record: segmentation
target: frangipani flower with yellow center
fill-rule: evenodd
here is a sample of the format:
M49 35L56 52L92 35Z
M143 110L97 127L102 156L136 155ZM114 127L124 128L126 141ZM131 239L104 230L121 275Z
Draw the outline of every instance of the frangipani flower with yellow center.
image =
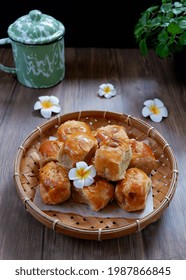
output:
M61 110L61 108L59 104L59 99L56 97L52 95L53 96L41 96L39 97L39 101L36 102L34 106L34 110L40 110L42 116L47 119L51 117L52 113L52 112L57 113L59 113Z
M70 180L73 180L74 186L77 188L83 188L84 186L88 186L92 184L94 181L93 177L96 175L96 171L94 166L92 165L88 166L86 162L81 161L76 163L76 167L70 170L68 175Z
M103 84L99 86L98 94L99 96L107 98L107 99L112 97L116 95L116 91L113 85L109 83L105 84Z
M144 103L145 107L142 110L142 114L144 117L148 117L149 116L152 121L155 122L161 122L162 118L164 117L168 117L168 112L167 108L163 105L165 104L160 100L156 98L153 100L146 100Z

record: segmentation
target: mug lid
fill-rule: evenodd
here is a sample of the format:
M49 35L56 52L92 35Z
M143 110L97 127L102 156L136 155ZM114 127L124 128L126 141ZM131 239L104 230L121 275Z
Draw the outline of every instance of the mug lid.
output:
M37 10L31 10L28 15L23 16L19 18L13 23L8 27L8 34L11 39L18 42L26 44L42 44L47 43L58 40L59 38L64 36L65 28L63 24L54 18L48 15L42 13L41 11Z

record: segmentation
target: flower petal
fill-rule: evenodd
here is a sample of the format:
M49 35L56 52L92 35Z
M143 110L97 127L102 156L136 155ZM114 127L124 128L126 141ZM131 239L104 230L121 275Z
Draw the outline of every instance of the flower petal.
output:
M37 98L42 102L45 101L48 101L50 98L50 96L41 96Z
M50 96L50 101L54 104L58 104L59 103L59 99L55 96L51 95L53 96Z
M159 108L164 107L164 103L159 99L155 98L154 101L154 105L158 107Z
M76 180L77 179L76 172L76 168L72 168L72 170L71 168L68 174L70 180Z
M152 106L153 104L154 106L154 101L152 100L146 100L143 104L148 107Z
M105 89L106 86L107 88L107 84L102 84L98 87L103 90Z
M148 107L144 107L142 110L142 115L145 117L150 116L152 113Z
M160 114L151 114L150 117L153 122L161 122L162 118L162 115Z
M112 90L114 90L114 86L112 84L108 83L105 85L110 88Z
M112 97L112 96L111 92L104 94L104 97L108 99Z
M74 180L73 183L76 188L83 188L84 184L84 179L80 179L78 180Z
M88 177L84 179L84 186L88 186L92 184L94 181L94 179L90 177Z
M59 113L61 111L61 107L57 104L55 105L53 105L50 109L51 111L55 113Z
M116 90L114 88L111 92L112 96L115 96L116 94Z
M78 169L83 168L84 168L84 169L88 167L87 163L83 161L80 161L76 163L76 166Z
M101 89L98 90L98 95L100 96L104 96L105 92L104 94L104 91Z
M51 109L41 109L41 114L44 118L48 118L47 119L51 117L52 113Z
M163 108L159 108L161 113L163 117L168 117L168 111L166 107L161 107Z
M49 140L57 140L58 138L54 136L49 136Z
M42 107L42 105L40 101L37 101L34 106L34 110L40 110Z
M88 167L90 167L89 172L90 172L89 176L91 177L95 177L96 175L96 170L94 166L92 165L90 166Z

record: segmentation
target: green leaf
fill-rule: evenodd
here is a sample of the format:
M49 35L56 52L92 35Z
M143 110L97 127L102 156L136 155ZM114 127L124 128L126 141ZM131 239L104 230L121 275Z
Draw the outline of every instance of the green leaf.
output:
M167 39L168 41L169 36L167 31L164 30L158 34L158 40L162 43L166 43Z
M183 32L183 31L179 26L179 24L175 22L171 22L168 26L167 29L169 33L175 35Z
M170 3L166 3L168 4L163 4L161 7L161 11L164 13L166 13L170 11L171 11L172 7L172 4Z
M174 4L175 7L182 7L182 3L176 1Z
M156 52L158 56L163 58L169 56L174 53L178 51L186 45L186 0L161 0L161 5L157 6L152 6L143 12L140 17L137 24L134 29L134 34L136 41L139 45L140 51L143 55L147 55L149 47L155 48Z
M151 19L153 20L148 20L148 21L147 24L148 22L148 27L152 28L155 27L159 26L161 23L161 17L157 17L155 18Z
M144 39L140 41L139 47L142 55L146 56L147 54L148 56L148 51L146 43L146 40Z
M169 50L168 46L164 44L161 43L157 45L156 49L156 53L159 57L163 58L168 57L170 53Z
M174 43L175 37L176 36L173 36L169 37L169 39L167 43L168 46L169 44L169 46Z
M182 29L186 29L186 19L182 20L179 22L179 27Z
M163 18L162 16L162 25L163 27L167 27L170 23L171 22L175 21L173 17L174 16L172 12L168 12Z
M139 20L139 23L144 26L145 26L147 21L149 17L148 14L144 13L146 14L143 14Z
M150 13L155 12L158 8L159 10L159 6L151 6L153 7L149 7L146 11L146 13Z
M186 45L186 31L180 36L179 41L179 43L182 45Z
M177 15L181 14L183 10L181 10L183 9L179 7L177 8L173 8L172 10L175 15Z

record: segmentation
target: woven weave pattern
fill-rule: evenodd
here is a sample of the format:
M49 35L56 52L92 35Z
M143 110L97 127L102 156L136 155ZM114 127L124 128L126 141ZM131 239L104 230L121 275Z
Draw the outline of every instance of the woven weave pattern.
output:
M127 115L110 112L98 111L86 111L82 112L77 112L58 117L37 128L33 131L19 148L15 164L15 179L18 192L26 208L34 217L47 226L58 232L66 234L75 237L89 239L104 239L113 238L129 234L142 229L159 218L170 202L175 192L178 174L176 160L170 147L164 138L152 127L140 120ZM154 210L150 215L140 220L132 220L121 218L106 218L84 217L73 214L66 214L53 211L44 212L38 209L34 206L33 201L38 184L39 160L38 150L41 142L51 136L55 136L58 126L69 119L74 119L86 122L93 130L101 126L109 124L115 124L124 126L129 137L138 140L147 141L152 149L158 162L157 169L152 171L151 177L152 179L152 186Z

